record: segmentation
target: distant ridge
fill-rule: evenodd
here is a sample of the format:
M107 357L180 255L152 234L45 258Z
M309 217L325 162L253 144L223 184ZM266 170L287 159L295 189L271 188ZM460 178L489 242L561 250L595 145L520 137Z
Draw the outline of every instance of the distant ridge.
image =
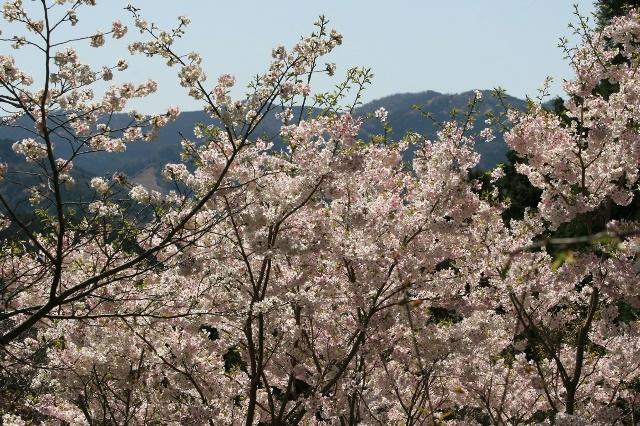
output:
M193 128L198 122L215 123L212 119L201 111L187 111L180 114L177 120L161 130L157 139L151 143L139 142L128 144L126 153L99 153L81 158L74 162L76 167L92 175L109 175L116 171L121 171L141 182L160 182L159 173L164 164L179 161L181 134L188 138L193 136ZM464 111L469 101L474 95L473 91L454 94L444 94L430 90L417 93L402 93L390 95L364 104L355 111L356 115L365 115L381 107L388 111L388 120L393 129L392 138L399 138L409 131L420 133L430 138L436 138L437 125L433 122L444 122L450 120L450 114L453 109ZM480 142L475 147L481 155L480 169L489 169L506 160L505 154L509 149L500 135L496 135L496 139L490 143ZM23 130L12 127L0 127L0 139L5 146L0 146L0 162L6 161L13 162L18 160L11 154L10 142L30 136ZM502 108L498 100L491 96L491 92L485 90L479 109L481 116L488 111L500 112ZM265 119L256 133L277 136L280 123L273 115ZM373 119L365 121L360 136L366 140L373 134L383 132L380 123ZM525 108L525 101L508 95L506 102L516 108L521 109ZM424 117L420 112L412 108L416 104L432 115L433 120ZM124 114L118 119L125 121Z

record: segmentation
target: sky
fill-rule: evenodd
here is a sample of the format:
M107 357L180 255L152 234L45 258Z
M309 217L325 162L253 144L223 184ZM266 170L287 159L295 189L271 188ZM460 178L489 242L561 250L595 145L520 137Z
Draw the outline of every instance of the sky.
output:
M160 92L137 107L145 110L177 104L184 110L197 109L198 104L190 100L176 80L177 68L167 69L161 60L131 59L126 49L126 42L140 35L132 27L130 18L123 9L128 2L140 8L146 19L164 28L172 27L178 15L186 15L193 21L185 37L175 46L182 52L196 51L202 54L209 84L213 86L218 75L228 73L235 75L241 89L256 74L267 68L272 47L282 44L288 47L313 30L313 22L323 13L330 21L330 26L343 34L345 42L325 60L337 64L337 77L353 66L370 66L375 77L364 98L368 101L396 93L432 90L447 93L457 93L474 89L489 89L500 86L516 97L535 96L547 76L553 77L552 94L562 94L562 80L571 77L571 71L558 44L559 37L567 37L574 43L578 42L567 25L576 21L572 0L394 0L297 0L238 0L230 1L208 0L100 0L95 8L87 8L80 14L81 24L69 35L78 36L83 32L100 27L108 30L110 21L117 19L130 26L130 34L122 41L109 41L106 49L80 48L81 57L94 64L115 62L119 56L127 58L132 65L122 78L138 81L152 77L160 82ZM593 11L592 0L581 0L576 2L581 14L589 16ZM339 80L324 81L312 87L317 90L326 90ZM28 67L38 67L32 58L24 57Z

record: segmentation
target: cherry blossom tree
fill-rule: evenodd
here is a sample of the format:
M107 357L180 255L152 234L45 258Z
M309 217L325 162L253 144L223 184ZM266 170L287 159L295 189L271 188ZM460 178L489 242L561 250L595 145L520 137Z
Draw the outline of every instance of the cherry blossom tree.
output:
M81 63L71 45L85 42L97 48L128 33L120 20L104 31L73 40L57 39L60 28L77 23L77 9L94 5L95 1L39 1L40 9L30 10L19 0L5 1L4 19L23 25L30 34L3 40L42 55L45 71L42 89L30 90L35 80L19 69L14 58L0 55L4 125L17 125L27 116L32 137L16 142L12 149L25 158L38 182L28 188L38 228L0 193L5 224L15 231L15 238L4 242L0 259L0 367L6 393L19 399L3 415L3 424L25 424L25 419L53 424L404 424L408 425L467 424L635 424L638 420L640 350L638 322L638 222L616 216L616 207L632 204L638 191L638 55L640 32L638 11L616 19L600 32L584 29L584 44L569 54L577 77L567 83L566 112L561 117L536 104L527 112L510 112L506 140L524 161L516 169L543 193L538 209L527 210L522 219L503 220L509 202L495 184L505 176L501 169L494 170L485 184L471 176L480 158L473 148L477 138L491 139L491 131L471 134L481 94L477 92L462 123L444 123L436 136L409 134L399 140L390 140L384 109L369 118L383 121L386 134L366 144L357 137L363 118L353 110L371 76L367 70L352 70L334 93L312 95L310 84L315 73L335 74L334 66L320 60L342 41L321 17L314 32L290 48L277 47L267 71L257 76L243 99L230 96L236 79L224 73L209 87L199 54L175 52L173 42L184 35L189 19L181 17L176 28L165 32L144 20L139 9L128 7L141 38L128 45L131 53L160 58L177 69L181 84L212 118L195 129L195 140L182 140L184 162L166 165L162 174L176 188L163 194L129 182L121 175L91 178L92 200L76 201L64 189L77 184L71 172L74 159L100 151L123 151L128 144L150 139L178 113L177 109L147 117L132 111L125 127L110 124L130 99L155 92L156 83L112 85L100 99L90 88L127 66L123 59L97 71ZM278 136L287 148L275 151L272 139L255 131L264 118L275 113L283 123ZM585 233L561 238L559 232L578 221L587 224ZM22 181L9 164L0 168L8 183ZM69 145L66 157L60 157L59 145ZM348 88L355 91L353 104L347 101Z
M75 185L71 173L74 159L97 151L124 152L128 143L140 140L152 140L159 129L179 114L177 108L149 118L131 110L127 125L112 128L113 115L124 110L129 99L155 93L158 84L151 80L141 85L126 83L109 87L102 98L95 100L91 86L98 82L112 80L113 71L127 68L126 61L119 59L113 67L104 67L96 71L81 63L75 50L71 46L84 41L97 48L104 45L106 34L121 39L128 29L117 20L111 31L70 40L56 38L64 27L77 24L77 9L96 4L88 1L41 3L43 20L32 19L21 1L5 2L3 11L6 21L23 23L34 34L34 41L20 36L5 39L18 48L31 48L41 55L46 70L42 89L29 91L34 79L19 69L13 57L3 56L2 99L7 114L4 119L6 125L21 125L19 118L27 117L34 127L23 128L34 136L15 143L12 149L34 166L28 173L40 181L29 188L31 206L45 216L41 221L45 231L37 232L21 218L16 205L6 198L1 199L5 224L11 224L22 236L18 247L13 246L7 256L7 292L1 341L7 345L61 305L81 300L113 282L132 279L157 265L155 253L175 243L188 245L198 235L187 226L221 188L228 170L238 155L249 143L249 138L265 115L278 105L308 91L308 85L298 81L314 72L316 59L340 42L338 33L325 33L324 23L320 23L320 33L299 44L292 53L276 49L271 69L255 82L255 91L243 102L230 100L228 93L233 84L233 77L222 75L213 90L207 91L203 85L206 77L199 65L201 60L196 53L181 56L170 50L173 39L181 36L189 20L180 18L178 27L169 32L158 32L138 17L136 9L130 8L138 28L151 36L153 41L132 43L129 50L164 57L170 65L180 66L180 82L192 96L205 101L205 109L220 122L227 138L223 151L217 153L223 161L214 180L203 185L197 197L174 193L162 195L128 183L125 176L115 175L109 180L97 176L89 184L96 194L90 202L78 202L65 196L64 187ZM85 274L77 270L69 275L68 256L82 248L88 262ZM138 220L118 202L123 198L144 203L143 210L137 211L144 219ZM167 178L179 181L187 171L184 165L168 165L165 171ZM38 268L21 270L21 261L36 261ZM56 158L63 144L69 152L66 158ZM3 176L11 177L13 172L5 163L2 168ZM79 222L72 219L81 211L82 218ZM67 3L71 9L59 11ZM185 143L186 152L192 147ZM45 288L39 284L49 281Z

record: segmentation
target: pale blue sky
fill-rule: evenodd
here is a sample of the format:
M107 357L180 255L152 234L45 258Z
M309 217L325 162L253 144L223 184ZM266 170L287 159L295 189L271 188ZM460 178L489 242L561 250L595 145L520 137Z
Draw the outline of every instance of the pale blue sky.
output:
M217 75L227 72L234 74L243 86L252 75L265 69L268 64L272 47L281 44L288 46L313 29L312 24L320 14L327 15L333 28L344 34L344 43L326 61L337 62L339 74L354 65L371 67L376 78L365 96L366 101L394 93L433 90L452 93L475 89L489 89L499 85L515 96L534 95L547 75L555 78L554 93L560 93L562 79L570 77L570 70L557 44L560 36L572 37L567 24L574 21L572 0L397 0L393 2L380 0L277 0L273 1L255 0L220 1L216 0L101 0L95 10L88 9L81 15L86 25L108 27L107 23L118 17L131 27L129 18L121 9L129 2L140 8L146 17L164 27L172 25L177 15L188 15L193 21L184 40L176 46L183 51L198 50L205 58L204 66L212 86ZM135 81L152 76L161 83L161 94L141 105L144 110L177 103L184 109L195 109L198 105L189 100L175 78L178 69L166 69L160 60L149 62L145 60L130 60L131 68L124 77ZM124 43L112 42L106 50L82 49L81 53L92 56L92 62L98 59L128 57ZM582 13L588 15L593 11L592 0L577 1ZM329 82L320 82L318 89L327 89Z

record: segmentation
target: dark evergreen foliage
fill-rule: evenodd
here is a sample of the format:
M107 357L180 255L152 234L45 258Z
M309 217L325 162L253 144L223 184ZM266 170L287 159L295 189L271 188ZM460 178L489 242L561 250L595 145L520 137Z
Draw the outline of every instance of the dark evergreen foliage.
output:
M640 7L640 0L597 0L595 3L598 27L601 28L608 24L614 17L625 15L629 9Z

